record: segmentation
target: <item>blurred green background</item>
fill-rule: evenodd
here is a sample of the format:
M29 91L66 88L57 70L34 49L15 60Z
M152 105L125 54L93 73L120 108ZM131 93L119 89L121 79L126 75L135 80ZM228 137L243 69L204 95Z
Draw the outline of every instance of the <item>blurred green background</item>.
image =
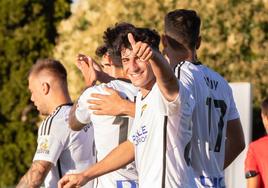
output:
M163 19L165 14L171 10L179 8L193 9L198 12L202 20L201 34L203 39L201 47L198 51L199 59L205 64L219 72L230 82L249 82L253 84L253 141L265 132L261 124L259 106L262 99L267 96L268 86L268 0L142 0L76 0L74 3L70 0L0 0L0 6L0 171L0 188L8 187L16 184L20 178L30 166L36 147L37 126L40 121L38 113L30 101L30 94L27 87L27 73L37 58L53 57L61 61L67 69L68 73L69 89L74 100L77 98L84 85L80 75L74 64L77 53L83 53L94 56L95 49L102 40L101 36L105 29L117 22L126 21L139 26L154 28L163 34Z

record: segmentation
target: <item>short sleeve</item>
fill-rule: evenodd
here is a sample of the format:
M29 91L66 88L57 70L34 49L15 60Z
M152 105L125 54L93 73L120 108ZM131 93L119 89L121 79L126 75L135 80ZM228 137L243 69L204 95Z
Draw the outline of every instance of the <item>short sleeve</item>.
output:
M92 110L89 109L89 105L88 100L91 99L91 94L95 92L94 91L92 88L89 88L85 90L79 98L77 104L75 114L76 118L79 122L83 124L87 124L91 122L91 118Z
M179 113L180 110L180 113L187 114L192 117L192 113L195 105L195 101L192 94L191 93L181 82L180 80L179 82L179 92L175 100L170 102L168 101L162 96L163 100L165 103L167 107L167 115L171 116ZM161 95L162 95L160 91L159 91Z
M48 161L56 165L56 163L60 155L63 150L64 146L53 134L49 135L44 135L39 137L38 140L38 144L37 148L33 161L40 160Z
M250 171L254 171L259 172L258 166L257 162L255 158L255 154L254 151L252 143L251 145L250 143L246 158L245 163L245 173Z

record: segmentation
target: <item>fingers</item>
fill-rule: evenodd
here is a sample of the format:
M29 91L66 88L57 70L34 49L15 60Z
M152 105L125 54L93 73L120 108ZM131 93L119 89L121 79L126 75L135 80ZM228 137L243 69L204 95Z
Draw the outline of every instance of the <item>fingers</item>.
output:
M87 100L87 102L91 105L98 105L102 104L102 101L100 100L94 100L90 99L92 100Z
M89 60L87 56L82 54L78 54L77 59L79 61L85 61L83 62L88 63Z
M63 188L78 188L81 186L77 186L75 183L71 182L69 182L65 185L64 186Z
M115 94L119 93L115 90L111 88L105 86L104 89L104 90L108 92L108 94L111 94L109 95L105 94L92 93L90 96L93 98L99 99L100 100L104 100L108 98L109 98L110 95L114 94Z
M137 42L140 43L139 46L139 48L136 55L137 55L140 59L142 55L143 56L145 51L148 49L148 45L145 43L143 43Z
M94 110L93 113L95 115L106 115L108 114L104 111L102 111Z
M144 44L142 48L143 49L140 49L138 54L137 55L141 61L147 61L151 58L153 53L151 48L146 44Z
M93 67L94 64L98 64L93 60L95 59L93 59L89 56L84 55L82 54L78 54L77 59L78 64L84 65L82 64L86 65L85 64L90 67Z
M85 55L81 54L78 54L77 57L76 65L78 68L78 69L82 70L87 67L88 67L88 59Z
M94 114L94 111L99 111L103 109L101 108L97 105L92 105L87 108L93 111Z
M132 56L135 57L137 56L141 61L147 61L152 57L153 53L153 52L150 46L146 43L144 43L140 41L136 42L133 35L131 34L133 33L128 33L128 38L130 45L131 43L132 51Z
M128 33L128 39L131 45L132 49L134 49L136 42L132 34L133 33Z
M63 188L65 184L66 185L69 181L69 180L68 176L64 176L62 179L61 178L59 182L58 180L58 188Z
M95 98L101 100L105 99L105 96L108 96L104 94L91 93L93 94L89 95L93 98Z
M78 174L74 175L73 173L73 175L69 174L71 175L66 175L61 179L58 181L58 188L76 188L81 187L79 181L79 179Z
M93 68L97 71L102 71L101 67L93 58L92 60L93 64Z
M112 88L108 87L104 87L104 90L108 92L108 93L112 95L113 94L119 93L117 91Z

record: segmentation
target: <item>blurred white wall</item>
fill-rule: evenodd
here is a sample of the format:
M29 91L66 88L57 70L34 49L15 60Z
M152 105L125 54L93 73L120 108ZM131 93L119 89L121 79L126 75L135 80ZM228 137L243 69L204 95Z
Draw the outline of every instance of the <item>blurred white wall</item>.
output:
M230 85L233 91L233 94L236 105L240 114L240 117L244 133L246 145L246 147L244 150L226 170L225 172L225 176L226 188L245 188L246 186L246 181L244 177L244 161L246 156L247 148L248 150L248 145L251 141L252 113L252 87L250 83L242 82L238 83L230 83Z

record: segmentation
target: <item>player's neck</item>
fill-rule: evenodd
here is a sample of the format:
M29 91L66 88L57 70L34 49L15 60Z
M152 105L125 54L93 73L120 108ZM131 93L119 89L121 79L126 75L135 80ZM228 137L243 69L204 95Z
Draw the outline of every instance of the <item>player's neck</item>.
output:
M189 52L187 58L183 61L196 62L197 60L197 56L196 51L191 51Z
M62 92L64 93L60 93L56 96L51 98L55 100L51 100L50 111L50 113L54 112L57 107L65 104L69 104L73 102L72 101L70 97L68 92L66 93Z
M152 89L155 83L156 83L156 79L155 78L153 79L148 83L147 82L146 86L140 88L140 91L142 95L142 98L145 98L149 93Z

